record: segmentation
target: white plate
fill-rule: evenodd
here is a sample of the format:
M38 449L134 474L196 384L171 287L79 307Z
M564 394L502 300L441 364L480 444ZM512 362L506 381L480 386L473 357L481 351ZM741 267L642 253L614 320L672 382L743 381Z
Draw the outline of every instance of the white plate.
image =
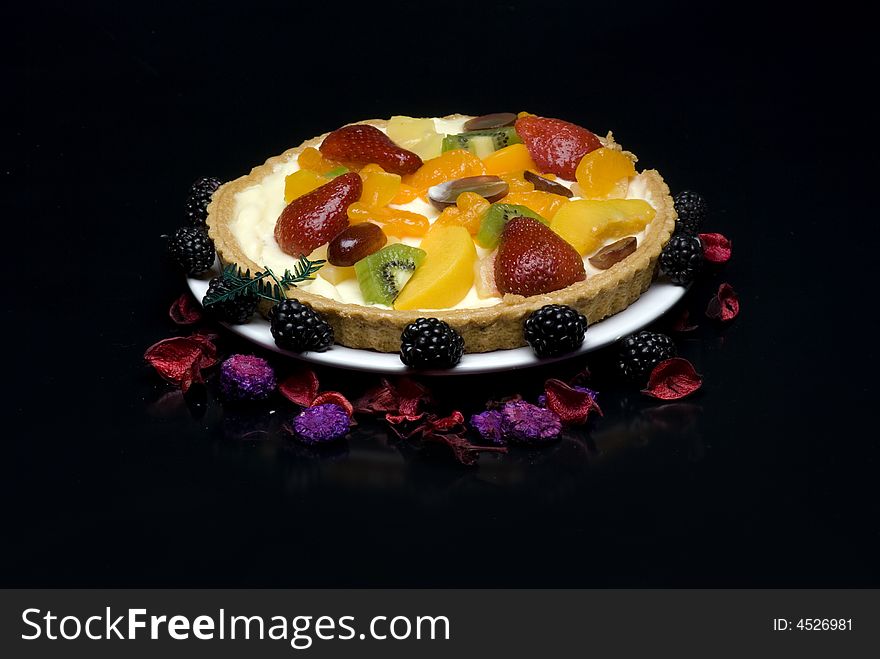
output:
M454 369L430 371L418 370L419 375L461 375L486 373L531 367L566 359L602 348L645 326L666 312L682 298L687 289L664 281L655 281L639 299L625 310L589 327L583 344L578 351L554 358L539 359L529 347L482 353L466 354ZM275 344L266 319L256 315L249 323L241 325L225 325L233 332L260 346L307 362L346 369L392 374L402 374L413 371L401 363L398 353L383 353L335 345L325 352L294 353L280 349ZM188 284L196 299L201 300L208 289L208 279L188 278Z

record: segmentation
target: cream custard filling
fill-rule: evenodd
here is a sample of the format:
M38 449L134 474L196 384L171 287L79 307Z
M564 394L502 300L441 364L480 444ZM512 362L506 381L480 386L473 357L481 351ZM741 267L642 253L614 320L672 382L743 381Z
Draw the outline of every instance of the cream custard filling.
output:
M295 155L286 161L274 165L271 173L260 181L235 195L233 218L229 226L245 255L254 262L280 273L287 269L293 269L299 260L282 251L274 238L275 223L286 205L284 199L285 178L300 168ZM344 303L387 309L385 305L366 305L356 277L334 284L323 278L319 269L313 281L298 284L307 291ZM644 177L640 174L630 178L625 198L630 199L643 199L656 208ZM501 302L501 297L480 298L474 285L464 298L451 309L490 307ZM417 199L409 203L391 206L424 215L432 222L441 214L433 205ZM434 118L437 133L454 134L462 132L465 119L446 119ZM587 278L602 271L589 264L589 255L583 256ZM577 193L576 183L557 178L558 183L565 185ZM400 241L413 246L419 246L420 238L405 238ZM477 246L477 252L480 259L491 252ZM635 235L640 245L645 235L648 227Z

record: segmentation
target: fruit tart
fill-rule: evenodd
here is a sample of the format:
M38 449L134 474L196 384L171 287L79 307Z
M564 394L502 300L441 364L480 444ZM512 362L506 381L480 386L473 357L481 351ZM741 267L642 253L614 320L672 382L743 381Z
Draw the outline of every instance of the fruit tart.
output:
M325 262L313 276L284 292L311 308L329 322L337 344L392 353L400 349L401 333L407 325L426 315L445 322L463 337L465 352L483 352L524 346L523 322L546 304L571 306L593 324L628 307L652 284L659 255L674 230L676 216L669 190L657 170L637 170L635 156L617 145L610 132L605 138L567 121L528 114L499 113L477 117L455 115L438 118L395 117L354 123L302 143L217 189L208 208L207 224L221 262L254 272L269 268L278 273L295 267L302 257Z

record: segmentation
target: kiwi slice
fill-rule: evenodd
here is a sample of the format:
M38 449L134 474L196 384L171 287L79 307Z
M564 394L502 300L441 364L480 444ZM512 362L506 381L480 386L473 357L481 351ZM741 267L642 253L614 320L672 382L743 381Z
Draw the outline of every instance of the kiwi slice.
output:
M387 246L355 263L354 268L365 302L373 304L382 304L390 306L419 265L423 262L426 254L424 250L401 243L397 243Z
M494 152L496 150L493 137L486 135L478 135L469 138L467 146L468 150L478 157L482 159Z
M521 143L522 141L512 126L501 127L501 128L470 131L455 135L447 135L442 141L442 152L458 149L466 149L476 153L477 146L482 140L476 140L476 138L488 137L492 140L493 150L498 150L512 144Z
M494 249L499 243L501 234L506 223L514 217L527 217L535 219L545 224L549 224L548 221L530 209L522 205L498 203L493 203L482 217L480 227L475 237L476 242L482 247L488 249Z

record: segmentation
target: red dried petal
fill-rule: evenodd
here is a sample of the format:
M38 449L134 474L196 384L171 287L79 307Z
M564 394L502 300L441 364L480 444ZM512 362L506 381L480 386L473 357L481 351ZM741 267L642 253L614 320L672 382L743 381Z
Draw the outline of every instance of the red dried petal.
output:
M318 379L314 371L308 368L302 368L288 377L278 385L279 392L286 398L295 404L304 407L311 406L318 393L319 387Z
M202 358L200 362L200 368L203 369L211 367L219 361L218 350L214 342L218 335L205 334L196 332L188 337L188 338L199 343L202 347Z
M603 414L593 396L585 392L578 391L560 380L553 378L545 382L546 407L557 415L564 424L583 424L587 422L591 413L596 412L600 415Z
M464 421L464 417L461 412L456 410L446 417L440 418L432 416L428 418L428 424L431 431L446 432L464 432L465 428Z
M659 363L652 371L647 388L641 391L646 395L663 400L674 400L682 398L698 390L702 384L702 377L695 370L692 364L687 359L676 357Z
M318 394L312 401L310 406L316 406L324 404L334 404L343 408L347 413L350 418L353 414L354 410L352 405L342 393L335 391L328 391Z
M720 264L726 263L730 259L732 250L732 242L720 233L700 233L699 237L702 243L705 260L713 263Z
M421 409L425 405L429 402L431 398L429 390L419 383L408 378L401 378L397 383L396 390L398 397L398 409L401 414L417 414Z
M683 333L692 331L698 328L698 325L690 324L690 315L688 310L685 308L674 322L671 329L675 332Z
M507 453L507 447L491 446L484 446L472 444L466 437L461 434L455 433L441 433L430 431L424 434L422 438L424 442L444 445L448 447L457 461L466 466L470 466L476 463L480 452L486 452Z
M175 324L185 326L192 325L198 322L204 317L201 308L190 293L184 293L174 301L169 310L169 316Z
M472 444L463 434L466 430L463 415L458 411L453 411L450 415L441 418L424 412L416 414L386 414L385 418L389 425L389 430L401 440L419 440L424 443L443 444L450 448L456 460L465 465L471 465L476 462L478 454L485 451L506 452L506 448L481 446ZM420 386L423 391L428 391Z
M204 381L201 374L201 365L205 357L206 346L201 342L190 337L173 337L158 342L147 349L143 358L166 380L178 386L185 392L195 383Z
M401 399L399 403L399 410L401 414L410 415L419 413L420 403L418 399Z
M354 405L357 412L367 414L418 415L422 407L430 401L430 392L422 385L407 378L401 378L395 387L388 380L383 378L379 385L369 390L362 396L356 400Z
M736 318L740 310L740 305L738 297L732 286L726 283L722 283L719 287L718 291L714 297L710 300L706 310L706 315L710 318L726 322Z
M402 414L398 415L389 413L384 416L387 422L393 425L397 425L408 422L413 422L422 420L426 415L426 413L411 415Z
M356 412L364 414L396 414L399 410L399 398L396 390L387 379L383 378L379 385L369 390L354 402Z
M409 439L421 434L428 427L427 423L423 421L425 413L413 415L408 415L404 414L398 415L387 413L384 418L389 425L389 429L400 439Z

